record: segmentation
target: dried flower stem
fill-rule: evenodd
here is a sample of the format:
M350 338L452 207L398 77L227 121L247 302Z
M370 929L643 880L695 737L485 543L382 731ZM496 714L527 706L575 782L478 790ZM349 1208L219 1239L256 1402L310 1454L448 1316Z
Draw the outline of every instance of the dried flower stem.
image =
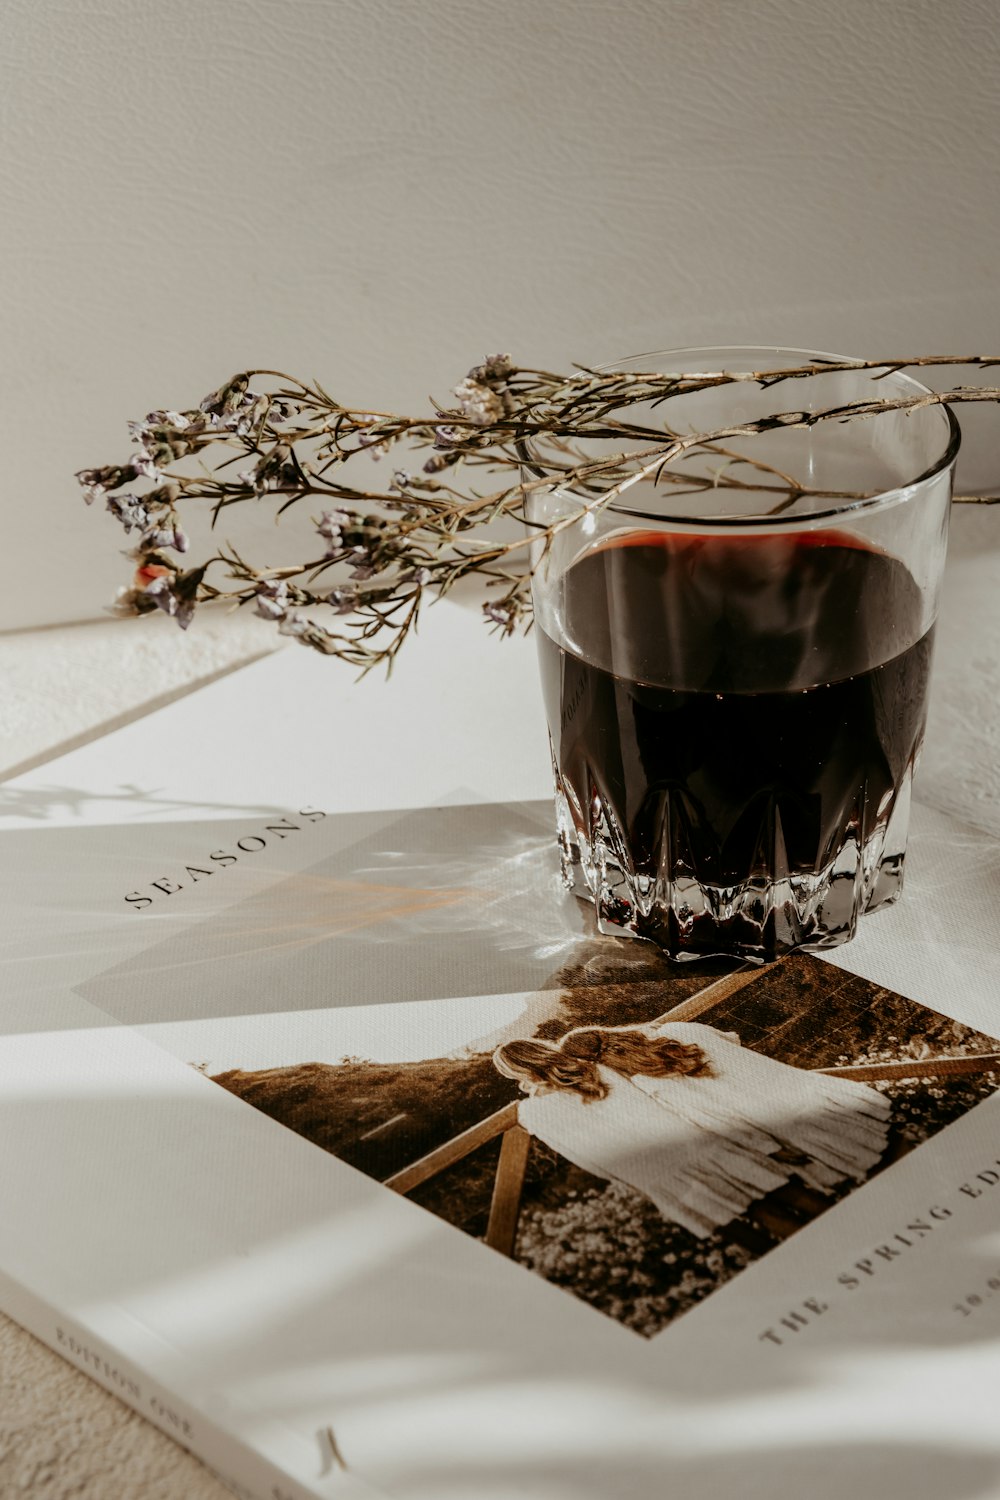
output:
M126 532L139 531L132 585L120 591L115 612L141 615L161 608L186 628L200 602L227 600L237 607L250 603L285 634L366 670L380 663L390 668L428 598L439 598L472 573L490 590L483 613L505 635L530 618L530 578L561 533L645 483L671 487L677 499L710 489L775 493L772 514L787 516L801 499L863 502L866 492L812 488L781 467L729 446L777 430L795 430L941 406L1000 401L1000 387L957 386L948 391L785 411L703 432L681 432L648 421L669 400L727 384L746 383L762 388L839 371L873 371L873 381L912 368L940 366L995 367L1000 356L928 356L902 360L821 361L768 371L671 373L579 368L569 375L518 367L499 354L473 368L453 393L457 404L420 417L340 404L321 387L269 369L242 372L189 411L160 410L130 425L136 450L124 463L78 473L87 500L102 499ZM251 562L226 544L192 568L180 565L190 543L177 517L180 504L208 506L213 527L233 505L274 499L276 520L289 508L311 498L330 508L310 520L314 542L303 562L277 567ZM387 488L346 482L346 466L401 450L420 456L416 471L397 467ZM563 514L543 524L529 512L532 500L554 490L571 499ZM504 518L518 522L518 535L502 541L474 536L478 528ZM504 474L504 483L483 493L457 481L478 469ZM342 623L329 629L303 610L329 609ZM698 455L723 460L703 473L684 466ZM252 391L252 380L279 382L270 394ZM597 455L587 445L611 441L616 451ZM752 482L731 472L739 464L753 470ZM966 503L993 504L992 497L960 496ZM643 420L628 419L635 406L643 406Z

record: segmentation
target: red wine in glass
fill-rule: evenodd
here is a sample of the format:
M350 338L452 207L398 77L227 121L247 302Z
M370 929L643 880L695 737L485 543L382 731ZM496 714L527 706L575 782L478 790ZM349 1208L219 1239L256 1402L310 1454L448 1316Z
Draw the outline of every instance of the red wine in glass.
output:
M604 926L651 938L679 958L734 950L765 959L790 946L837 943L863 910L893 898L901 884L902 854L885 835L898 804L908 796L910 775L922 738L933 631L921 631L921 593L905 565L844 532L812 531L711 536L635 530L603 541L571 565L562 580L550 631L538 630L543 689L552 742L565 870L581 860Z

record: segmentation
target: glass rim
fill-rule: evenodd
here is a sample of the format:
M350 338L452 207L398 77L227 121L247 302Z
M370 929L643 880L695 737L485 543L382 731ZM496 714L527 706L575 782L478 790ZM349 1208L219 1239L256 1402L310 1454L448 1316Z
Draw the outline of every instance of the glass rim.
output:
M687 527L695 531L720 529L729 530L763 527L776 531L808 529L822 522L888 507L913 498L916 490L954 465L961 445L961 428L950 404L938 403L935 408L943 414L948 437L938 458L913 478L861 499L851 500L799 516L761 515L725 516L696 516L638 509L615 499L600 508L617 515ZM621 370L645 360L663 360L670 357L763 355L800 357L799 362L832 361L849 365L857 357L782 346L737 345L733 346L683 346L631 355L592 367L597 373ZM918 380L888 365L885 380L894 380L911 388L914 394L936 394ZM553 493L573 494L573 490L555 483ZM874 377L880 365L857 371ZM545 472L526 460L526 465L540 475ZM723 373L707 370L687 373ZM848 369L829 373L848 374Z

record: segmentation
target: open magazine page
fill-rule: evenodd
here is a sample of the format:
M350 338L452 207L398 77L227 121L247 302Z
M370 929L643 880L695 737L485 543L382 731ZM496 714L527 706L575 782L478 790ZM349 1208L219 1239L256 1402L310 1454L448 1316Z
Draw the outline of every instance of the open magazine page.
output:
M478 621L441 606L393 682L356 684L306 652L283 653L6 787L10 994L2 1011L0 1176L24 1210L0 1228L0 1273L127 1359L261 1462L261 1493L280 1499L271 1470L288 1476L289 1494L342 1495L365 1483L410 1500L482 1500L785 1494L944 1497L991 1494L1000 1459L991 1392L1000 1374L1000 966L996 952L997 851L986 837L918 807L903 904L865 921L860 939L825 959L801 954L758 970L668 964L648 945L596 937L588 910L560 890L555 871L545 742L529 643L484 641ZM526 1057L579 1079L579 1092L532 1087ZM646 1059L651 1073L622 1072L623 1049Z

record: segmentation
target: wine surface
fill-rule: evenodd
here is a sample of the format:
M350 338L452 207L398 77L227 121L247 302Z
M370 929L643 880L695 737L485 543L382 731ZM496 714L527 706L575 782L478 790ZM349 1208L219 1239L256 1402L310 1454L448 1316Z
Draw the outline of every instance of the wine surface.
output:
M933 631L921 632L921 597L913 578L899 562L833 530L794 536L692 538L640 531L606 541L573 564L563 579L554 635L538 630L544 696L558 771L584 825L596 806L634 873L655 879L682 874L714 888L731 888L752 879L822 871L834 858L847 835L863 845L887 812L922 738Z

